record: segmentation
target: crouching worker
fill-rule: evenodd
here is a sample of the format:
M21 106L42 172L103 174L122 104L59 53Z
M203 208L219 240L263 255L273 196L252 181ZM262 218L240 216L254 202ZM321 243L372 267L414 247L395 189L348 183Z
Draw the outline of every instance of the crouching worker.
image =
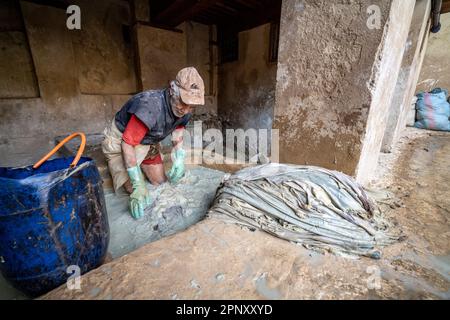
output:
M193 106L204 104L204 82L195 68L190 67L180 70L175 80L170 82L170 86L166 89L145 91L134 96L118 111L109 128L104 129L105 138L102 144L102 150L106 157L112 178L115 191L123 187L130 195L130 207L131 215L136 219L143 216L145 208L152 204L152 199L146 186L145 177L154 185L158 185L167 181L174 183L184 176L185 169L184 165L185 153L182 147L184 129L192 115ZM172 166L166 177L160 152L160 141L172 134L173 147L172 154Z

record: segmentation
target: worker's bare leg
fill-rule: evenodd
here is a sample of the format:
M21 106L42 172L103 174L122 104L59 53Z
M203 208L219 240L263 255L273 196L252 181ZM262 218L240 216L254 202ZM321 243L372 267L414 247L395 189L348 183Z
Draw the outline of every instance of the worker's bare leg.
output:
M162 163L157 163L159 164L141 164L141 168L144 173L149 180L153 185L159 185L167 181L167 178L165 174L164 167Z
M148 180L154 185L159 185L167 181L167 178L164 171L164 167L163 164L155 164L153 165L141 165L141 168ZM127 193L131 194L133 191L132 185L130 180L128 179L124 184L123 186Z
M133 191L132 185L130 179L128 179L124 184L123 186L127 193L131 194Z
M161 164L156 164L154 165L141 165L141 168L148 180L154 185L159 185L167 181L167 178L165 174L163 165ZM129 179L123 185L127 193L131 194L133 191L132 185Z

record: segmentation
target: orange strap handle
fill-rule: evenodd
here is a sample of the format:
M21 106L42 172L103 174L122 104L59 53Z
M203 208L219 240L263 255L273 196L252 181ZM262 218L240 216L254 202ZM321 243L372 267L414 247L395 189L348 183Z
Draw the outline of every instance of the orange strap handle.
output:
M81 143L76 155L74 159L70 165L70 169L76 166L80 159L83 152L85 148L86 142L86 138L84 134L80 132L76 132L67 137L63 140L56 146L46 155L43 158L33 165L33 169L37 169L38 168L55 153L67 142L74 138L74 137L79 136L81 137Z

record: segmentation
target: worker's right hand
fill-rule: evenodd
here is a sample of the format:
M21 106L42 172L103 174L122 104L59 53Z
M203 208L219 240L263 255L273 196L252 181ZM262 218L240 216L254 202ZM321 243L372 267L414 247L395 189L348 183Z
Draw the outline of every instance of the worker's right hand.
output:
M186 155L186 151L181 148L180 148L173 152L172 153L172 158L173 162L172 166L170 170L167 174L168 179L169 178L170 182L175 183L177 182L184 176L185 172L185 167L184 163Z
M152 203L150 194L145 185L145 179L139 166L136 166L131 168L127 169L128 174L130 178L131 183L133 187L133 191L130 195L130 199L129 201L130 207L130 211L133 218L137 219L141 218L144 214L144 210Z

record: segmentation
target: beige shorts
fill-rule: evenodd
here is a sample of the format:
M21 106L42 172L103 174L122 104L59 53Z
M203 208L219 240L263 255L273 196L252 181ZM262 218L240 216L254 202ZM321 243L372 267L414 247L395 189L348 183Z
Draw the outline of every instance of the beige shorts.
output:
M121 143L122 141L122 134L115 124L114 118L110 126L104 130L104 135L105 137L102 143L102 150L107 160L108 166L113 182L114 190L117 192L129 178L123 159ZM160 152L160 143L153 145L135 145L136 159L139 166L145 159L156 157Z

